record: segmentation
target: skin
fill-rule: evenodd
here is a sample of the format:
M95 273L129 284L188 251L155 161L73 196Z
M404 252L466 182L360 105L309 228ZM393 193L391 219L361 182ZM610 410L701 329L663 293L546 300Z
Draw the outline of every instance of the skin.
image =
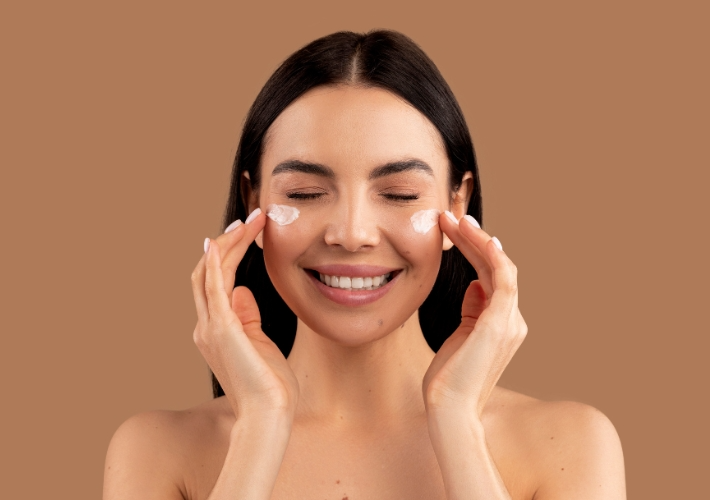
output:
M573 402L543 402L496 386L499 377L526 336L527 328L518 307L517 269L486 233L463 218L473 184L468 174L457 192L450 192L447 160L440 136L432 124L410 105L385 90L350 85L314 89L294 102L275 120L266 137L259 190L247 193L251 210L274 203L296 206L302 214L292 225L279 226L257 212L252 221L214 239L192 275L198 318L194 341L227 395L181 412L156 411L135 415L118 429L108 449L103 498L210 498L282 498L615 499L625 498L623 458L618 437L611 422L597 409ZM461 325L436 354L426 345L416 313L436 279L440 254L455 244L478 271L479 279L471 284L464 300ZM287 360L261 330L258 308L247 288L231 289L230 279L252 240L263 247L267 269L276 289L298 317L296 340ZM399 270L390 292L373 303L355 307L333 303L319 292L305 270L325 264L375 264ZM455 222L442 213L438 226L423 235L414 232L408 219L415 211L433 208L452 211ZM384 164L415 158L431 167L430 173L416 168L372 179L372 172ZM293 171L274 173L276 166L292 159L328 167L329 176Z

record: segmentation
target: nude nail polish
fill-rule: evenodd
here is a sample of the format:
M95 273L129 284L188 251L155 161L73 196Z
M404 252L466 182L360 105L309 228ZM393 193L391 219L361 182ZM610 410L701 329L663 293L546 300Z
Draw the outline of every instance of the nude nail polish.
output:
M242 224L242 221L238 219L233 222L226 228L224 232L225 234L230 232L237 228L238 226Z
M205 238L203 248L204 246L204 251L206 254L209 248L210 242L210 238Z
M261 209L260 208L256 208L255 210L250 213L245 222L247 224L248 224L253 220L261 213Z
M491 238L494 243L498 248L498 249L502 251L503 250L501 242L499 241L497 237L494 236Z
M470 215L466 214L463 218L465 219L476 228L481 229L481 227L474 217L473 217Z
M459 222L458 221L452 212L448 211L445 211L445 215L453 222L458 225Z

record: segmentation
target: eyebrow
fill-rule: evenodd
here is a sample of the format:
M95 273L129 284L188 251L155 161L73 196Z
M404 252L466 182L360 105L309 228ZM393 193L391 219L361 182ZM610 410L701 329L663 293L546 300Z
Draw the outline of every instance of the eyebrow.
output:
M409 159L400 161L390 162L375 168L371 171L368 177L371 180L407 171L414 170L421 171L431 176L434 175L433 170L426 162L416 159ZM278 164L272 171L272 175L290 172L299 172L329 178L335 178L335 173L331 168L325 165L297 160L288 160Z
M426 162L416 159L407 160L392 162L386 164L378 167L372 170L369 175L370 180L411 170L419 170L431 176L435 175L434 174L433 170Z
M296 160L288 160L278 164L272 171L272 175L275 175L288 172L299 172L330 178L334 178L335 174L332 169L324 165Z

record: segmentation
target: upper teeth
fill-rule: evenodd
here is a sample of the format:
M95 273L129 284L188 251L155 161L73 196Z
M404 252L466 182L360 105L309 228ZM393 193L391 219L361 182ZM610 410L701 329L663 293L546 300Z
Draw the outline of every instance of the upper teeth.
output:
M372 290L380 287L387 283L387 282L392 273L387 273L379 276L369 277L332 276L319 273L320 281L331 287L352 290Z

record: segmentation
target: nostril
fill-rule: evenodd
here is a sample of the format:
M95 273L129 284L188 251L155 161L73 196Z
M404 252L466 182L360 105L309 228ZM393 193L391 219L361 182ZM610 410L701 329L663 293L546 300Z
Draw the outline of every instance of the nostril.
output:
M362 225L348 221L349 222L337 224L337 223L330 224L324 235L325 243L331 246L338 246L350 252L356 252L376 247L379 243L380 239L379 231L376 227L372 226L363 227Z

